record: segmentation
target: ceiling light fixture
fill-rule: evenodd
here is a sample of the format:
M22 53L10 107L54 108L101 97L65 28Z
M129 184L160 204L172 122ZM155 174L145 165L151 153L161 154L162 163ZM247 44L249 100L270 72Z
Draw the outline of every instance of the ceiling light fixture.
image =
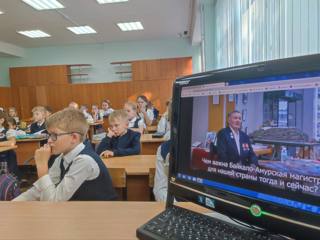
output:
M100 4L113 3L127 2L130 0L98 0L96 1Z
M21 0L24 2L37 10L42 10L57 9L64 8L64 7L61 3L56 0Z
M0 15L3 14L5 13L0 10Z
M76 27L67 27L67 29L78 35L81 34L92 34L97 33L94 29L89 26L78 26Z
M144 28L141 22L139 21L137 22L133 22L121 23L117 23L118 27L123 31L130 31L143 30Z
M32 38L39 38L50 37L52 36L40 30L31 30L29 31L18 31L18 33L26 36Z

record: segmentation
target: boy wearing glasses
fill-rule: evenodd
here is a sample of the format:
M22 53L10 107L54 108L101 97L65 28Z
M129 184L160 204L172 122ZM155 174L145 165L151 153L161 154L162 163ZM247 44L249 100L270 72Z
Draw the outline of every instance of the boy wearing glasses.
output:
M128 113L124 110L116 110L109 115L109 122L110 126L108 130L107 136L102 140L97 149L97 153L101 156L106 157L121 156L134 155L140 153L140 133L132 131L131 129L128 129Z
M88 130L88 125L85 118L81 112L74 109L68 108L51 115L47 120L48 140L48 144L46 144L35 152L35 159L38 176L38 180L34 183L32 188L14 199L16 201L33 201L37 200L44 201L65 201L72 200L85 201L108 200L114 200L116 196L107 168L96 153L90 147L86 146L82 143ZM48 161L51 155L58 155L49 170L48 166Z

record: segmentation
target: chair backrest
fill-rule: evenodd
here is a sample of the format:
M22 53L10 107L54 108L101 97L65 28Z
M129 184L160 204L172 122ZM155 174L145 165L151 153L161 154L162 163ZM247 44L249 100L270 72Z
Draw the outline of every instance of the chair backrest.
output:
M126 173L125 168L108 168L109 173L112 179L113 187L116 188L126 188Z
M153 188L154 184L155 170L155 168L150 168L149 171L149 187L152 188Z

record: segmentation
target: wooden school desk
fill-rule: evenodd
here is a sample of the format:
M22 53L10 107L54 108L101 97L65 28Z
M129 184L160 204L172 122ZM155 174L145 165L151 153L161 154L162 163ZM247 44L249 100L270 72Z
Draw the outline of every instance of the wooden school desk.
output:
M0 202L0 210L2 217L0 219L0 239L7 240L7 239L24 240L52 240L56 239L63 240L86 240L91 239L100 240L132 240L136 239L136 229L159 213L165 209L164 204L156 202L61 202L57 203L47 202ZM182 206L192 210L204 213L210 211L190 203L181 203Z
M152 138L152 134L142 134L140 139L141 145L141 154L147 155L150 154L156 154L157 150L158 147L165 141L164 137L160 138Z
M4 146L6 147L2 146L0 148L0 153L3 152L15 149L18 147L15 145L13 146Z
M153 126L147 126L146 129L147 133L152 133L157 132L157 126L155 125L151 125Z
M108 158L102 158L103 162L106 164L107 168L125 168L127 177L126 176L127 184L127 201L146 201L150 200L149 174L149 169L155 169L156 157L155 155L133 155L131 156L118 157Z
M40 142L44 140L46 140L46 138L31 138L29 139L18 139L17 138L16 143L18 147L16 150L17 160L18 165L25 165L25 162L26 160L33 159L26 163L28 165L35 165L34 159L31 158L34 156L35 150L39 148L40 146Z

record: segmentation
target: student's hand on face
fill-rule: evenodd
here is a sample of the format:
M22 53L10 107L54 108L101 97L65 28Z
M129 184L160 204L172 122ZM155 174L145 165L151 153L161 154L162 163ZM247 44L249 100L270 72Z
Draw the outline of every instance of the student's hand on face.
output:
M35 156L34 156L36 164L38 175L39 178L48 173L48 160L50 159L51 153L51 147L47 144L44 145L44 146L40 148L35 151Z
M146 112L147 107L147 103L143 102L142 105L142 109L141 110L142 112Z
M105 157L106 158L115 156L114 155L114 153L112 151L108 150L105 151L100 154L100 157Z
M107 135L110 139L111 138L114 136L115 136L115 135L114 131L110 128L108 128L108 132Z

